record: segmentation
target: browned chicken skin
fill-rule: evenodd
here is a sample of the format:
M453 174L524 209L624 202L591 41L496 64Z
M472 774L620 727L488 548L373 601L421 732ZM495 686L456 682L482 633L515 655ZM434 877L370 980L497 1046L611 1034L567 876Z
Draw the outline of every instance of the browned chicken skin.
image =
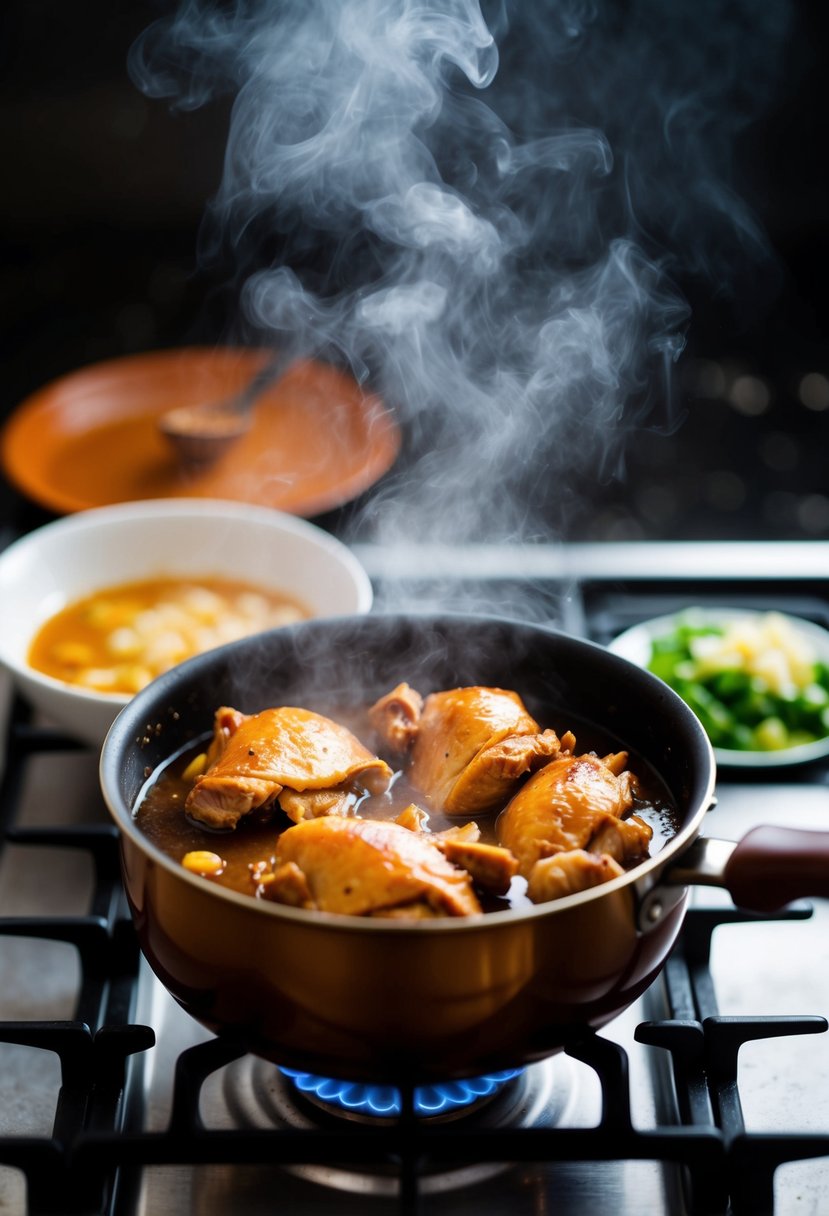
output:
M501 808L520 778L559 753L562 744L553 730L541 731L515 692L478 686L452 689L431 694L424 700L406 684L399 685L371 708L372 721L382 738L397 752L409 750L408 778L430 803L450 815L475 815Z
M331 815L319 819L307 820L286 830L279 839L274 873L259 877L260 895L276 901L331 912L361 916L464 916L482 912L468 872L451 864L429 840L428 836L390 822Z
M386 763L371 753L349 730L329 719L302 708L288 707L271 708L249 716L223 706L215 715L214 737L207 755L208 766L204 774L197 778L185 801L186 813L206 826L219 829L234 828L245 814L278 801L295 823L307 816L325 815L337 809L345 810L354 799L355 787L364 787L378 793L387 788L393 773Z
M627 753L618 753L602 759L590 753L581 755L563 755L534 774L510 802L496 822L498 841L516 856L519 871L528 881L530 898L555 898L541 891L569 893L616 875L626 866L646 858L653 830L637 816L622 818L633 806L634 778L625 768ZM559 857L555 865L547 865L544 859ZM573 858L573 850L582 855Z

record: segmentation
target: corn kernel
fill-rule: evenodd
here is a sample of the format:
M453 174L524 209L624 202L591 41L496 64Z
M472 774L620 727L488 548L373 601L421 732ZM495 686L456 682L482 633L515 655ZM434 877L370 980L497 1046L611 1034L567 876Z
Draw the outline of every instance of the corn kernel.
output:
M218 854L204 850L196 850L186 853L182 859L182 866L189 871L204 876L216 877L222 873L226 864Z
M207 754L203 752L198 754L191 760L182 773L182 778L186 781L193 781L205 771L207 763Z

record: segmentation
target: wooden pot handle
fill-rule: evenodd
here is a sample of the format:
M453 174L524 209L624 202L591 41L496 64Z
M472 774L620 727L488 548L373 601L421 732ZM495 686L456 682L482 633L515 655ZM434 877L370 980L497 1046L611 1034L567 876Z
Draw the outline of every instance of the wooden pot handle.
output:
M765 825L750 830L734 848L724 868L724 884L738 906L764 912L775 911L795 899L807 897L829 897L829 833Z

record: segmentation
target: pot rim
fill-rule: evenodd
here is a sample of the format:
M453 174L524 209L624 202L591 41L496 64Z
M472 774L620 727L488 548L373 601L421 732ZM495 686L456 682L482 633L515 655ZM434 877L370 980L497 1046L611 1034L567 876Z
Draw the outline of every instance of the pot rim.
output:
M418 937L436 933L472 933L503 928L563 912L633 886L648 890L668 864L698 837L703 820L714 801L716 764L712 746L701 724L686 703L658 677L594 642L556 628L502 616L445 611L433 614L402 613L388 614L373 613L311 620L271 631L274 635L324 629L379 619L433 622L442 620L480 624L518 626L546 637L561 638L602 655L602 661L639 681L654 684L695 734L708 760L705 788L689 818L657 853L606 883L556 900L520 908L509 908L474 916L436 917L422 922L368 917L295 908L263 900L212 883L186 870L138 829L131 809L121 796L113 766L114 754L130 745L127 735L134 739L133 715L138 716L145 701L158 698L168 690L174 689L193 666L209 666L212 656L224 655L251 642L243 638L184 661L137 694L115 719L105 738L99 760L99 780L106 806L119 832L129 838L142 854L178 880L211 897L271 918L346 933L399 934Z

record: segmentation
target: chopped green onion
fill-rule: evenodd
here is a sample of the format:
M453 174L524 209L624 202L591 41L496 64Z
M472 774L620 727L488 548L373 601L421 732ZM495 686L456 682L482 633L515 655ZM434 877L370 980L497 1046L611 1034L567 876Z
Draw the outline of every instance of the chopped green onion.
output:
M702 623L691 613L676 620L675 628L653 640L648 668L673 688L692 707L715 747L732 750L776 751L816 741L829 735L829 664L812 658L807 644L789 621L776 613L719 625Z

